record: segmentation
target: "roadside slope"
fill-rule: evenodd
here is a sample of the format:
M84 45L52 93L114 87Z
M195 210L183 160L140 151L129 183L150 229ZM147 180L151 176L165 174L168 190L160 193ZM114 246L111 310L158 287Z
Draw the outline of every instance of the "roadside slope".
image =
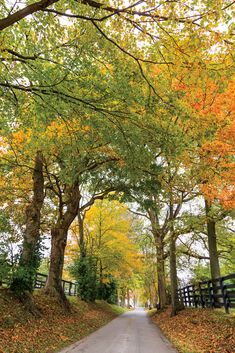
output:
M107 323L121 313L121 309L103 302L91 304L86 303L80 300L76 297L70 298L72 308L71 313L65 313L52 298L45 297L39 293L35 293L35 300L42 315L40 318L36 318L24 310L23 306L4 289L0 289L0 353L52 353L86 336Z
M230 315L224 313L221 309L217 310L188 308L182 311L176 316L171 318L170 313L171 309L169 307L167 310L157 313L152 316L152 320L158 325L163 332L179 351L181 353L235 353L235 315L230 314Z

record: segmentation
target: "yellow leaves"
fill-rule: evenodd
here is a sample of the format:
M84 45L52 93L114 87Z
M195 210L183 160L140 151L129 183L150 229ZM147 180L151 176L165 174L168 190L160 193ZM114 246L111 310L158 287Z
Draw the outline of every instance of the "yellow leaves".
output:
M46 133L49 138L59 137L60 138L65 132L65 127L64 123L54 121L47 127L47 131Z
M132 232L132 218L125 205L122 204L117 201L113 201L101 200L103 201L98 201L87 211L84 223L85 238L87 254L92 256L102 261L102 265L106 272L110 274L110 273L120 278L127 275L131 277L132 271L141 271L141 260L137 250L136 246L132 241L130 236ZM78 231L78 225L74 223L70 231L70 235L66 252L66 263L70 262L73 257L79 252L78 241L79 236Z
M85 132L87 132L91 131L91 127L87 125L86 125L82 127L81 126L81 130Z
M60 341L61 339L64 343L65 342L70 340L70 338L61 334L60 334L59 338L60 336Z
M125 167L126 163L124 160L120 159L119 161L118 159L117 165L121 168Z
M110 157L114 159L119 160L119 158L120 158L118 154L111 146L107 145L103 146L102 145L99 149L99 151ZM120 162L121 164L121 161Z
M105 64L107 65L101 67L100 69L100 73L103 75L106 75L107 73L111 73L112 75L113 71L113 65L109 64Z
M19 130L18 131L13 133L12 136L12 143L17 146L17 145L21 145L29 143L32 135L32 129L28 129L27 131Z
M76 135L82 135L84 139L92 135L94 131L92 130L91 126L87 125L83 125L79 117L75 118L71 118L66 121L56 120L51 122L49 126L48 125L42 137L44 138L46 142L50 141L51 142L51 146L53 149L53 144L57 146L61 143L62 145L65 143L70 143L74 139Z
M161 72L162 74L162 69L157 65L153 65L150 70L149 75L150 77L154 79L154 78L158 78L157 77Z

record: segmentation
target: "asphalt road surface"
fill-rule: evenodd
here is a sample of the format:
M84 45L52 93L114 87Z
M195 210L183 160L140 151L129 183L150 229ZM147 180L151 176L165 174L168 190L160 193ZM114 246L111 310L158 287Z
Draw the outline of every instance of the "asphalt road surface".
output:
M147 315L143 309L136 309L136 310L125 313L112 321L108 324L84 339L64 349L59 353L175 353L177 352L166 339L155 325L151 323Z

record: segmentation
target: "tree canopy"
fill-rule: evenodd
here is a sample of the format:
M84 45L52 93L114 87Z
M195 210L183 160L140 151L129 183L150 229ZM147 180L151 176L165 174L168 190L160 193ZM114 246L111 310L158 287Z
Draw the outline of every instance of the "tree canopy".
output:
M212 278L219 277L222 271L234 271L231 256L234 250L233 227L235 186L234 181L234 117L234 6L234 1L131 1L125 2L117 0L100 2L87 0L76 1L48 0L14 3L2 0L0 10L0 125L0 232L6 248L14 244L16 256L13 260L4 249L0 256L12 289L17 288L18 276L24 274L20 269L32 267L27 292L33 292L33 280L42 255L45 238L51 239L49 275L44 294L56 296L68 308L67 301L61 286L64 264L71 255L70 233L77 236L76 256L79 260L75 277L79 282L84 274L91 279L93 275L103 283L109 279L110 287L124 298L136 295L164 306L168 303L170 291L174 314L179 310L177 295L179 274L185 261L189 260L192 276L209 261ZM32 295L21 289L20 294L28 298ZM38 260L32 264L35 253Z

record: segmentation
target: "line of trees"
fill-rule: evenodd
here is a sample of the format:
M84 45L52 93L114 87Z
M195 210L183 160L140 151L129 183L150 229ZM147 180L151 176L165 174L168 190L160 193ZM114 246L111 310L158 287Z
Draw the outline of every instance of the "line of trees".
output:
M2 35L0 66L1 80L0 188L1 234L11 233L12 242L21 241L21 249L11 281L11 288L33 312L35 308L32 299L34 275L40 263L44 235L50 234L51 242L49 275L44 294L57 297L67 309L69 305L61 285L68 234L75 220L78 225L80 259L84 262L91 254L87 249L87 240L84 228L88 211L96 202L109 196L138 206L136 211L148 218L156 250L157 290L161 307L167 305L166 273L165 264L169 261L171 290L172 314L176 314L180 307L177 296L178 249L187 256L199 258L209 257L212 279L220 275L219 259L220 251L217 247L217 225L227 220L226 233L231 234L229 223L234 205L234 66L231 48L232 42L231 6L229 2L215 10L212 3L201 8L192 2L193 12L182 3L139 1L120 8L118 1L101 3L90 1L63 4L58 1L39 1L21 8L4 6L1 10L0 28ZM196 254L190 241L201 237L206 232L209 255ZM189 212L186 206L204 198L205 213ZM3 247L1 259L5 272L9 261ZM224 24L226 30L220 31L219 24ZM187 238L186 245L178 245ZM98 275L102 276L102 263Z

